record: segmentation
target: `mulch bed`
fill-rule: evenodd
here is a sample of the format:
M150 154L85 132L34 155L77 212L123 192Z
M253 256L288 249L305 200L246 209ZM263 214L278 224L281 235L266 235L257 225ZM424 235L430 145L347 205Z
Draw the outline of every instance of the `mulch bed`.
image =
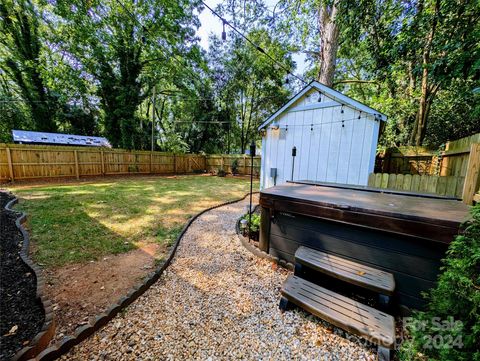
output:
M4 207L13 197L6 193L0 192L0 346L0 360L9 360L22 348L28 345L30 341L41 329L44 319L44 313L43 308L36 296L36 282L35 275L20 257L19 253L21 249L23 240L22 234L15 225L15 221L18 216L13 212L7 211Z

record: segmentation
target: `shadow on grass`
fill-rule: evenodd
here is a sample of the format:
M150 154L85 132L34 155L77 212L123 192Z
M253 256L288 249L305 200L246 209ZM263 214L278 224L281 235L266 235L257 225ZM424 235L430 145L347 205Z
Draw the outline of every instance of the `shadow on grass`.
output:
M146 243L155 243L168 246L173 242L187 220L194 214L206 208L225 201L241 197L249 190L249 183L243 179L228 179L216 177L181 176L176 178L170 177L162 177L143 179L119 179L115 182L70 184L61 186L34 187L30 189L23 187L16 192L22 199L19 207L29 215L29 226L35 246L35 257L38 262L48 266L61 266L66 264L94 260L106 255L126 252Z

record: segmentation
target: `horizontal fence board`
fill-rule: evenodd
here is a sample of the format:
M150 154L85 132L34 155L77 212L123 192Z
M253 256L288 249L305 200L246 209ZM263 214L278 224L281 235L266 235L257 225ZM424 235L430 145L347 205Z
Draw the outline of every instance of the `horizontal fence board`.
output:
M175 154L166 152L132 151L120 149L59 146L10 144L0 144L0 180L5 181L12 180L11 174L13 171L13 180L42 178L65 177L137 174L178 174L210 172L214 173L221 169L231 173L236 160L237 168L237 174L250 174L251 157L240 155ZM260 172L260 157L256 156L253 165L254 174L258 176ZM10 152L11 161L9 161L8 152Z

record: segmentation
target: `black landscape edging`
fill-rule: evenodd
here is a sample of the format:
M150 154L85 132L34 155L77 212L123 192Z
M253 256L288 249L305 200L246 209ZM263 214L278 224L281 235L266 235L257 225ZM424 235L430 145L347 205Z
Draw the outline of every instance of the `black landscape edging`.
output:
M118 302L110 306L105 312L98 315L93 318L85 325L80 326L75 329L73 336L67 336L52 346L44 350L34 358L36 361L43 361L54 360L67 353L74 347L93 334L115 317L118 313L122 311L139 297L157 281L170 264L173 259L180 242L186 232L192 223L199 217L208 211L244 200L250 193L248 193L241 198L210 207L198 213L189 219L182 229L170 251L169 256L161 266L144 278L142 282L133 288L124 296L119 299Z
M275 257L261 250L252 244L248 242L248 239L242 235L240 228L240 222L243 216L241 216L236 223L236 231L238 238L243 246L245 248L256 256L260 258L266 259L278 265L291 271L293 271L294 267L292 263L281 260L277 257ZM258 204L254 210L255 212L258 208Z
M4 208L8 212L20 215L15 219L15 224L21 233L23 238L22 247L19 253L21 259L27 266L35 276L36 282L36 296L42 306L44 313L44 322L39 332L33 337L28 346L22 348L13 356L12 361L21 361L30 359L34 357L44 350L48 345L53 337L55 332L55 327L54 316L51 302L44 297L44 290L45 282L40 267L29 258L29 248L30 240L29 235L23 225L26 221L27 217L24 212L13 210L12 207L18 202L18 198L15 197L7 203Z

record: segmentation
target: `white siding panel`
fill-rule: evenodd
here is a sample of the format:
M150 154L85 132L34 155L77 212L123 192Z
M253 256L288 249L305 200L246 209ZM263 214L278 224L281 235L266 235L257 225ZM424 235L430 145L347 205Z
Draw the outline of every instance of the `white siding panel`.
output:
M276 130L272 130L272 142L271 153L272 153L270 166L267 170L267 174L270 175L270 168L274 168L277 167L278 159L278 151L279 135L279 131L278 129ZM273 187L273 180L270 176L269 178L269 182Z
M372 124L373 122L373 130L372 139L370 145L370 158L367 162L367 166L368 170L366 173L366 181L368 184L368 175L374 171L375 161L377 149L378 141L380 126L380 120L376 120L372 117L370 117L371 121Z
M301 154L303 147L303 128L304 112L295 112L294 115L294 124L293 128L294 132L293 139L293 145L296 147L297 151L295 159L294 172L293 176L293 180L299 180L299 175L300 177L299 171L301 163Z
M330 145L331 127L332 127L331 120L331 116L332 108L328 109L323 109L320 130L320 145L318 157L317 171L317 175L315 180L320 181L326 181L327 177L328 162Z
M313 131L311 131L309 158L309 165L306 179L311 180L315 180L317 176L317 166L319 159L318 160L319 154L319 147L321 130L321 126L317 125L313 125ZM315 124L321 123L322 113L323 109L317 109L313 111L313 118L312 122Z
M344 184L347 183L350 164L350 149L352 144L353 130L355 120L352 120L351 115L349 118L349 112L341 113L341 108L335 108L334 111L339 122L338 125L341 133L340 138L340 147L338 159L337 164L337 169L336 173L335 182Z
M365 132L366 122L369 120L363 119L357 119L353 121L352 142L350 150L350 159L348 171L347 184L359 184L359 179L360 175L362 158L363 150L363 141Z
M300 145L297 149L297 156L296 163L298 160L298 164L295 171L296 175L294 180L305 180L307 179L309 164L309 156L311 143L311 139L312 133L310 127L313 117L313 110L303 111L302 122L302 126L296 127L299 132L301 132L301 140Z
M267 187L269 187L273 186L273 183L268 175L269 170L272 166L272 165L274 157L273 151L274 152L274 143L273 131L272 129L268 129L268 144L267 148L268 160L266 164L265 174L267 175L266 180Z
M261 157L260 164L261 162L260 175L260 189L264 189L265 187L265 173L266 165L265 167L266 153L266 137L262 137Z
M295 122L295 113L290 113L286 119L285 127L289 130L286 131L286 137L284 157L284 166L283 164L284 170L282 180L282 182L286 182L286 181L291 179L292 162L291 151L294 145L295 135L295 127L293 126Z
M265 149L264 153L266 158L265 160L262 160L262 166L265 168L261 170L264 174L263 185L264 189L269 187L268 181L268 177L266 175L267 169L268 169L271 157L270 152L271 141L270 138L270 129L266 127L265 144Z
M361 121L365 122L365 133L362 142L362 156L361 163L360 174L358 182L361 185L368 185L368 176L370 167L369 164L371 158L372 142L373 140L376 144L376 140L374 140L375 124L375 122L370 119L364 118Z
M331 124L330 143L328 155L326 181L329 182L336 182L337 168L340 151L340 145L342 130L341 123L337 122L339 119L333 109L330 109L330 117L329 117Z
M278 130L279 134L279 139L277 145L277 154L278 152L277 161L275 165L275 168L277 168L277 173L276 184L283 183L283 179L285 179L285 169L284 165L285 161L285 157L287 138L287 133L286 136L282 139L281 140L281 135L284 131L284 127L280 126L280 129ZM268 171L270 175L270 168ZM272 181L273 183L273 178Z

